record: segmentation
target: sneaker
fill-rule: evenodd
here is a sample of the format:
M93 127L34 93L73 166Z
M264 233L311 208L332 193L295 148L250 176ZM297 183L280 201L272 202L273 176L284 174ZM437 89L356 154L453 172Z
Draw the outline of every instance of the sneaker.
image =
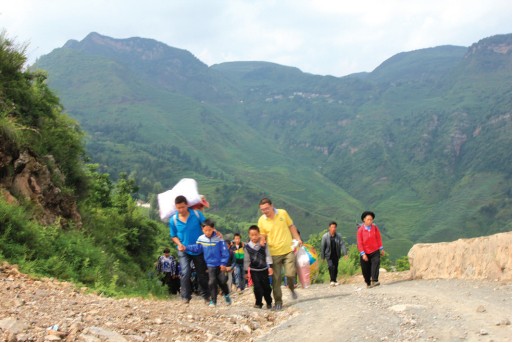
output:
M224 296L225 300L227 304L227 305L231 305L232 303L232 301L229 294L228 294Z
M189 304L190 300L191 299L182 298L182 303L185 304Z
M293 300L294 298L294 300L298 298L297 293L293 290L291 290L291 295Z
M334 286L338 286L340 284L338 282L334 282Z
M264 306L261 304L261 305L256 304L252 307L260 309Z
M380 285L380 282L378 281L372 281L371 283L371 287L375 287Z
M208 306L211 307L216 307L216 303L212 301L210 301Z
M269 311L270 310L272 309L272 304L267 304L266 307Z
M371 284L367 284L367 288L372 288L373 286Z
M330 286L335 286L335 282L331 281L330 284Z
M274 309L276 311L281 311L282 309L282 304L278 303L279 304L275 304Z

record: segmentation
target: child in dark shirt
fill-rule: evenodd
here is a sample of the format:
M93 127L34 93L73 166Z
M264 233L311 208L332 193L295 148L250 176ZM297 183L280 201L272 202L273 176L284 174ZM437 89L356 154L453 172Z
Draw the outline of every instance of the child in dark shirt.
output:
M248 278L248 271L250 272L254 287L255 304L254 308L262 308L263 306L262 297L266 299L267 309L272 309L272 304L271 289L269 281L269 276L273 274L272 263L272 259L267 244L261 245L260 242L260 231L258 226L252 225L248 231L250 241L244 245L244 265L245 277Z
M179 265L174 257L175 256L170 255L170 248L164 248L163 255L158 258L156 269L158 273L162 275L161 279L162 285L166 284L168 287L169 294L177 294L180 288L180 278L178 269Z

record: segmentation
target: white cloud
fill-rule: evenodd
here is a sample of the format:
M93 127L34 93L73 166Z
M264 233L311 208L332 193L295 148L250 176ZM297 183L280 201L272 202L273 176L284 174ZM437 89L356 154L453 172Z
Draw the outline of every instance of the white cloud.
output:
M12 1L0 0L0 23L17 42L30 42L28 52L31 62L37 57L63 45L69 39L81 40L91 31L117 38L124 38L136 36L155 39L175 47L188 50L209 65L233 60L262 60L295 66L306 72L339 76L362 71L371 71L387 58L399 52L447 44L468 46L478 40L494 34L511 32L511 0L450 0L413 1L409 0L316 1L298 0L225 1L221 2L202 0L179 1L93 0L83 1L49 0L20 0Z

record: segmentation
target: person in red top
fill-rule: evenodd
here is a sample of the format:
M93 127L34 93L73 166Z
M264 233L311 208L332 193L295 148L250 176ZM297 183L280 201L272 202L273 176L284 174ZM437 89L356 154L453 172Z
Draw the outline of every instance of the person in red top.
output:
M360 254L360 262L363 276L368 288L371 288L380 285L379 281L380 256L384 256L384 252L381 237L379 229L373 222L375 215L372 211L364 211L361 216L363 223L357 230L357 247Z

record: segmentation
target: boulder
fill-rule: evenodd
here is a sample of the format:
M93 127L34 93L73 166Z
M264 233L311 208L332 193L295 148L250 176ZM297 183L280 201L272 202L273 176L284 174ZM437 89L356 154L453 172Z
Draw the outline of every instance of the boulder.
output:
M5 330L3 331L8 331L13 334L16 334L24 332L28 327L28 325L25 321L16 319L16 318L9 317L0 320L0 329Z

